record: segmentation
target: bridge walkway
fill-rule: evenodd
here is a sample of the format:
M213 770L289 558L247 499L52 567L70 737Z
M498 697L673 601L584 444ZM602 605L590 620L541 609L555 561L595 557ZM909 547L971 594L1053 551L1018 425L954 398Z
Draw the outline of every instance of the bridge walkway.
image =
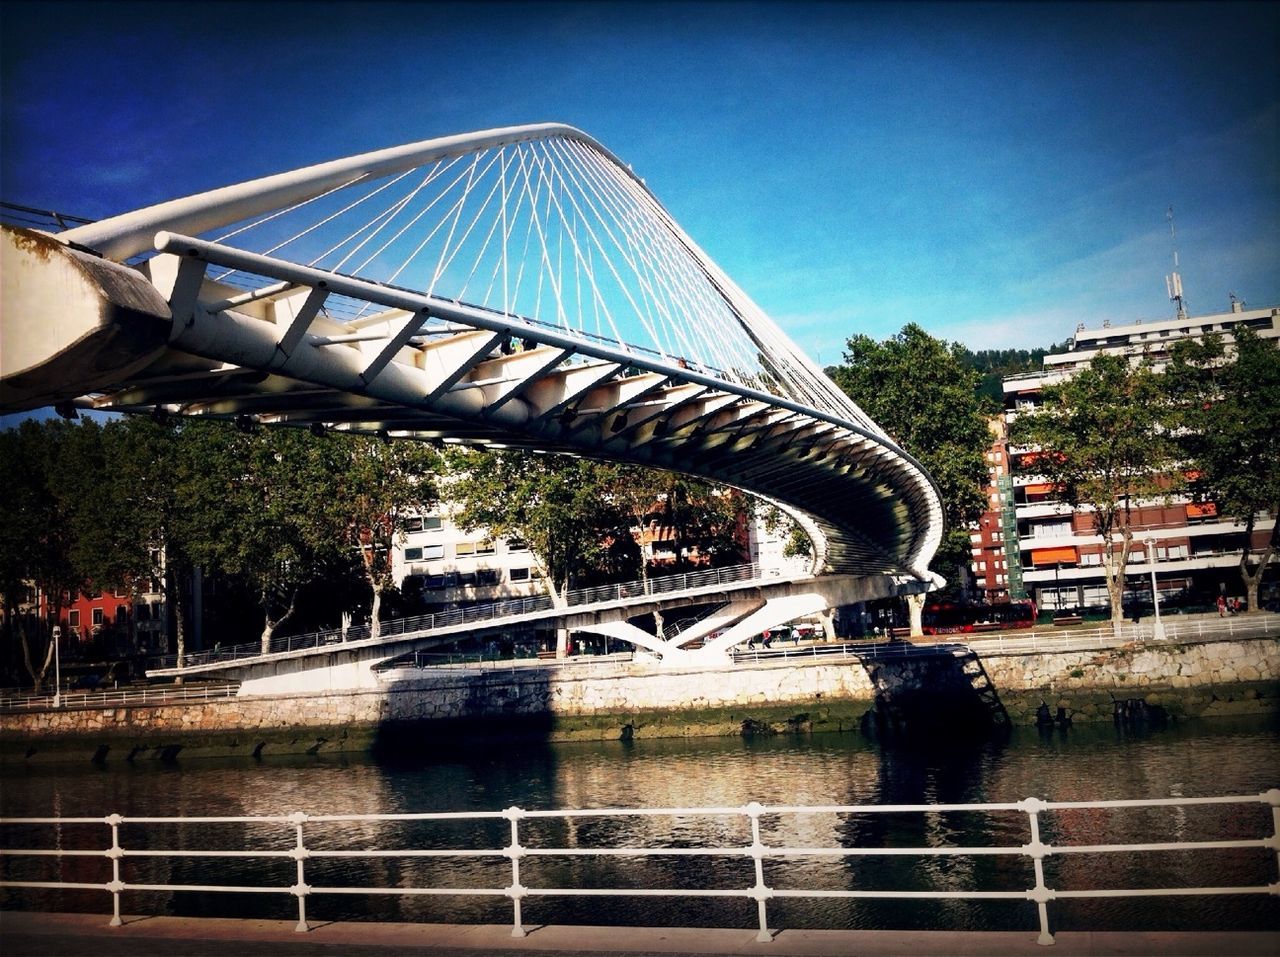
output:
M632 927L627 928L559 925L530 926L526 938L511 938L509 925L412 924L337 922L319 924L303 935L294 931L294 921L161 917L125 917L123 927L109 928L106 915L8 912L0 925L0 941L7 957L171 957L178 954L194 957L379 957L459 957L563 954L584 957L702 957L706 955L751 955L757 957L846 957L861 954L883 957L1046 957L1222 957L1270 957L1280 950L1280 932L1059 932L1052 947L1037 945L1035 932L980 932L863 930L781 930L770 943L758 943L753 930L731 929Z

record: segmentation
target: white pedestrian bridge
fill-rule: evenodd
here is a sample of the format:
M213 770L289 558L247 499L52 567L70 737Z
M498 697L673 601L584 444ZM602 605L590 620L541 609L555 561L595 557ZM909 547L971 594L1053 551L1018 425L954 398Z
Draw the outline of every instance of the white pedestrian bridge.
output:
M779 624L838 605L891 594L896 586L892 579L831 575L814 578L803 570L789 574L748 564L567 591L558 605L548 595L504 600L438 613L381 622L375 634L366 626L277 637L264 647L258 642L176 656L147 671L149 678L192 677L239 680L239 695L381 687L377 673L397 658L436 647L537 626L608 636L648 653L658 667L726 667L732 664L731 649ZM699 606L706 611L700 618L652 635L628 620L682 606Z
M599 142L571 126L538 124L444 137L350 157L217 189L55 232L4 226L0 412L46 406L232 419L246 428L256 424L580 455L681 472L730 485L777 505L798 521L814 543L813 575L856 579L866 595L922 592L938 584L927 568L942 536L939 494L924 469L822 373L681 228L640 177Z

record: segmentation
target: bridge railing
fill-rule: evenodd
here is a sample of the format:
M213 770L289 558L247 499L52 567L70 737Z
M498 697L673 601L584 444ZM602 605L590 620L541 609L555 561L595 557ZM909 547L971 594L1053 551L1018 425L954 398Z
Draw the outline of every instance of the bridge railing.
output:
M979 654L1027 654L1110 648L1126 645L1147 645L1158 647L1174 641L1182 643L1238 638L1243 640L1280 635L1280 615L1255 615L1237 618L1192 620L1172 623L1165 619L1164 638L1157 638L1151 623L1124 624L1114 633L1109 626L1093 629L1074 629L1065 634L1012 630L976 639L969 633L918 637L908 641L898 640L827 642L794 641L789 638L777 638L770 646L738 647L731 653L735 661L791 660L826 657L852 657L876 659L892 659L937 654L939 650L962 649Z
M570 590L565 593L563 607L575 607L641 598L647 595L670 594L700 588L783 576L775 569L763 569L757 562L693 572ZM556 607L550 595L513 598L438 613L381 621L378 639L391 639L471 623L481 623L522 616ZM366 640L373 637L369 625L358 625L345 630L333 629L272 638L267 648L257 641L183 655L183 667L229 661ZM150 670L178 667L178 655L169 655L150 661Z
M522 901L537 897L734 898L755 901L759 942L770 942L769 901L783 899L983 900L1036 903L1040 944L1053 944L1048 905L1061 900L1161 896L1280 895L1280 788L1253 795L1055 802L1032 797L1015 802L966 804L767 806L754 802L739 806L528 810L513 806L500 811L374 814L310 814L303 812L261 816L0 818L5 838L20 844L0 849L4 888L103 891L111 896L112 926L120 926L123 895L160 892L292 895L296 899L298 932L309 931L307 900L318 895L505 897L512 903L512 937L525 936ZM917 890L848 887L799 886L791 868L783 888L766 881L766 866L801 859L851 861L878 855L940 859L961 875L981 856L1024 861L1026 889L954 888L961 880L934 881L950 887ZM528 863L535 859L613 858L636 859L673 856L750 860L752 881L736 886L548 886L530 877ZM1203 880L1205 853L1228 850L1261 852L1245 873L1256 882L1236 885L1105 886L1108 868L1061 868L1056 883L1085 875L1090 886L1053 886L1045 861L1075 855L1166 855L1174 852L1193 855L1192 880ZM1025 816L1025 843L952 847L946 829L928 828L925 845L842 842L815 846L809 834L856 834L848 819L953 813L1010 823L989 833L1016 836L1016 816ZM497 829L466 828L471 844L446 847L396 846L397 828L377 828L378 848L346 846L349 825L426 822L508 822ZM386 869L387 859L509 860L501 887L465 880L466 886L421 886L404 871ZM1046 834L1089 839L1098 832L1100 816L1123 809L1172 808L1179 825L1172 833L1151 814L1143 815L1156 840L1138 843L1045 842ZM615 844L552 846L552 832L531 823L599 819L615 824L647 817L647 837L617 838L626 828L610 828ZM392 887L308 883L310 862L320 862L310 874L342 879L322 862L337 859L379 861L378 875L396 875ZM201 884L132 879L130 863L147 858L164 860L162 875L172 874L179 862L200 861ZM243 862L257 859L292 860L294 884L244 884L251 874ZM237 850L205 847L215 824L243 825L238 832L260 843ZM1215 805L1236 808L1226 816L1199 815L1184 809ZM71 859L83 860L66 868L76 879L46 879ZM723 834L720 844L689 838L693 834ZM1247 811L1249 805L1270 807L1270 814ZM1085 831L1070 825L1083 819L1091 822ZM509 843L498 846L497 834L509 833ZM219 865L229 859L230 874L220 874ZM546 876L553 881L566 872L559 868ZM1201 838L1197 826L1216 829ZM96 841L87 831L105 829ZM670 820L669 831L655 820Z

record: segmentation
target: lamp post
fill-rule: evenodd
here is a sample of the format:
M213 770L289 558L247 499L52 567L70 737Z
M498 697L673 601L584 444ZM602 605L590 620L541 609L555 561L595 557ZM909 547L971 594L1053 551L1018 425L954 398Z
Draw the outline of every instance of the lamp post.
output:
M1164 630L1160 615L1159 600L1156 577L1156 556L1155 547L1156 541L1154 537L1148 537L1145 541L1149 554L1151 583L1154 611L1153 639L1157 641L1165 640Z
M53 708L61 708L60 655L60 645L61 629L60 625L53 625L51 631L51 638L53 642L55 654L55 690L52 702Z

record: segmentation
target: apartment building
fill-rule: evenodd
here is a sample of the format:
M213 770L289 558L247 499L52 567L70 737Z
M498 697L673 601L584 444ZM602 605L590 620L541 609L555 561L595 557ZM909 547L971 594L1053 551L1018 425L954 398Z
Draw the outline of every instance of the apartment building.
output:
M465 531L453 522L448 504L444 502L438 511L406 519L404 536L392 546L392 575L407 596L416 596L429 605L456 606L543 594L546 589L527 544L517 539L503 539Z
M523 541L463 531L452 519L452 506L444 501L434 512L407 519L404 536L392 545L392 576L407 596L416 596L426 604L450 607L542 594L547 590L531 551ZM784 556L786 537L779 529L769 529L762 510L740 509L734 535L742 550L742 560L755 562L767 568L783 569L798 560ZM635 530L642 556L653 575L667 574L676 564L676 534L661 518L661 503L656 503L647 523ZM684 567L702 565L710 560L696 539L679 543Z
M987 510L971 533L971 567L980 594L989 602L1031 597L1041 609L1103 608L1108 602L1102 567L1103 541L1093 533L1092 515L1084 509L1074 511L1058 501L1054 487L1032 476L1011 473L1036 453L1008 447L1008 426L1017 416L1038 406L1042 388L1063 381L1100 353L1152 358L1159 366L1176 340L1218 333L1229 346L1234 329L1246 325L1262 338L1280 339L1280 307L1248 310L1233 298L1229 312L1116 326L1106 323L1098 330L1079 328L1067 352L1045 357L1042 370L1004 379L1005 414L992 421L993 441L988 453ZM1243 587L1237 574L1241 526L1230 517L1219 515L1213 502L1198 503L1177 495L1165 500L1139 503L1135 520L1135 540L1128 569L1132 597L1149 603L1152 561L1161 601L1210 601L1219 594L1242 595ZM1266 516L1254 530L1254 547L1262 546L1270 536L1276 516Z

